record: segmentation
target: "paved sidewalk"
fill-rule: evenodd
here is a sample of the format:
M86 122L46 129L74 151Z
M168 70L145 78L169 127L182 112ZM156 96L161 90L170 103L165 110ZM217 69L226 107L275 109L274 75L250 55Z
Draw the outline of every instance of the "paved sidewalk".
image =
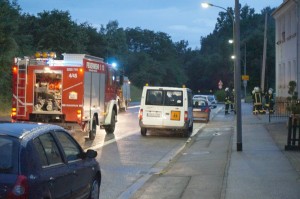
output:
M251 104L242 103L242 124L243 152L236 152L235 115L231 114L226 116L221 112L203 129L193 138L191 143L170 165L165 171L152 177L133 197L141 199L155 198L174 199L178 198L189 199L237 199L250 198L273 199L300 199L300 159L299 152L291 152L284 151L284 146L286 142L286 137L287 131L285 122L273 123L269 123L266 115L253 116Z

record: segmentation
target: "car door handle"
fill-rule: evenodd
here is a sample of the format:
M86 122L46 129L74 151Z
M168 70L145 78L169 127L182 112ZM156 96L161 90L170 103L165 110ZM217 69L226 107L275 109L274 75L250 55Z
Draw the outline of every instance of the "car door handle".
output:
M54 177L50 177L49 180L50 187L51 186L53 186L55 179Z
M78 175L76 169L75 171L74 169L73 174L77 176Z

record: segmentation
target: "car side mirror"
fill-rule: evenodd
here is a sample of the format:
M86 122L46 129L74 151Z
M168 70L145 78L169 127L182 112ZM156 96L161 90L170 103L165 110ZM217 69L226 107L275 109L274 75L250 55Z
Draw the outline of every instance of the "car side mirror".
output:
M86 152L86 157L91 158L95 158L97 155L97 151L90 149L89 148Z

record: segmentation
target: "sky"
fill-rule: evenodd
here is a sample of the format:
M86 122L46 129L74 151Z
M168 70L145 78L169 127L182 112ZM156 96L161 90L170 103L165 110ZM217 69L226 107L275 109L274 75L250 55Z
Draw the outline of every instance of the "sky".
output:
M207 2L225 8L231 7L234 8L235 0L53 0L49 1L33 0L17 0L23 13L28 13L34 15L41 12L56 9L69 12L73 21L80 23L86 22L96 28L100 28L101 25L106 26L109 21L117 20L120 28L134 28L138 27L156 32L163 32L169 35L173 42L183 40L188 41L189 45L192 49L200 48L200 38L204 37L213 32L219 12L225 11L216 7L212 7L205 9L201 7L201 2ZM262 9L268 6L272 8L278 7L284 0L238 0L243 7L246 3L250 8L254 8L256 13L261 13Z

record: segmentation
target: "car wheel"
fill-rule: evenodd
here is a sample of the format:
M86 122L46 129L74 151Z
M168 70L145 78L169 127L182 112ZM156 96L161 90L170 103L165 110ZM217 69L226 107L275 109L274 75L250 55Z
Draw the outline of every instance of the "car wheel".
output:
M92 122L92 126L89 132L89 138L90 140L94 140L96 136L96 118L94 115Z
M89 199L99 199L99 195L100 189L99 181L96 179L94 179L94 180L91 187L90 195Z
M146 136L147 130L146 128L141 128L141 134L142 136Z
M114 132L115 128L115 122L116 124L115 119L115 111L112 111L111 124L104 127L107 134L112 134Z

